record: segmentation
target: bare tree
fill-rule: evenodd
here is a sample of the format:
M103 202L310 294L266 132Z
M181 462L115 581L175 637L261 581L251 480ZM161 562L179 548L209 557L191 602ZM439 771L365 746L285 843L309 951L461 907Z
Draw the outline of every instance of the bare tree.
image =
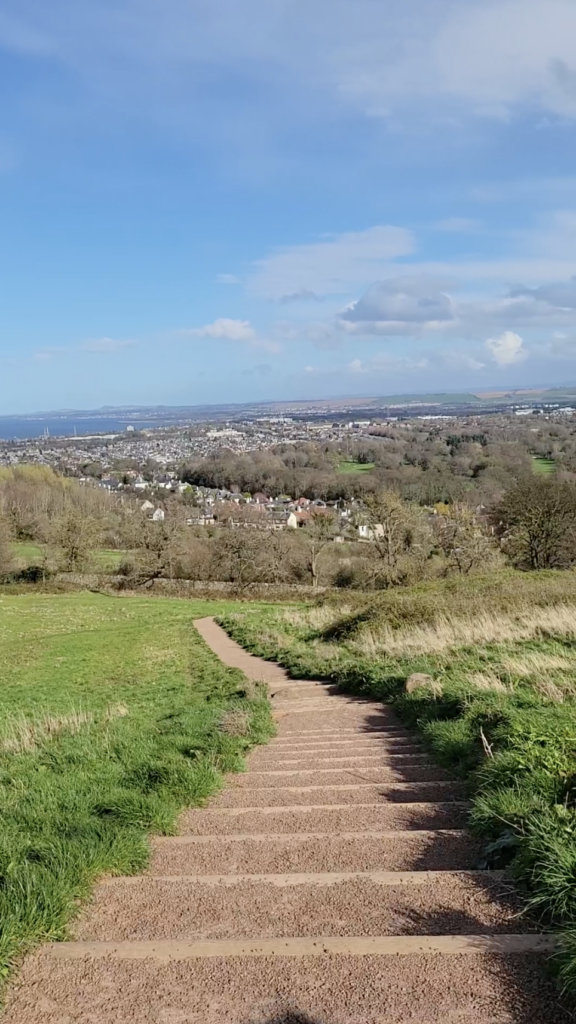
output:
M424 567L431 550L431 532L421 510L405 501L397 494L391 491L385 491L378 494L366 495L364 499L365 510L362 516L368 528L368 537L377 556L372 573L374 583L387 586L399 584L424 575Z
M11 571L14 566L14 561L10 545L10 536L8 527L5 521L0 518L0 578Z
M487 566L493 561L496 554L493 543L469 506L458 503L447 507L443 514L437 516L434 521L435 532L438 545L447 560L447 570L467 574L483 566Z
M305 563L313 588L319 587L319 574L321 562L321 557L327 546L333 542L337 531L337 524L334 515L321 509L310 512L310 517L300 531L301 541L305 551Z
M98 524L92 517L85 514L80 509L70 506L52 519L50 530L50 542L61 550L64 568L69 571L81 570L85 567L92 552L98 543Z

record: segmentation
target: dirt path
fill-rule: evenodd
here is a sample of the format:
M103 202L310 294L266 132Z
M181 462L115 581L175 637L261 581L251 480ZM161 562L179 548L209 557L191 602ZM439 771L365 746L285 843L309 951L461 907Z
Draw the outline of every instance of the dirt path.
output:
M499 874L475 871L479 851L465 829L467 808L461 788L430 762L417 741L384 706L343 696L321 683L290 681L283 669L252 657L232 642L210 618L195 625L222 660L269 684L278 725L277 738L251 755L247 774L230 777L227 788L205 809L191 809L182 816L180 836L155 840L153 861L147 875L103 881L77 927L75 941L47 946L28 958L10 994L4 1024L543 1024L569 1024L540 968L550 940L532 933L517 916L516 900Z

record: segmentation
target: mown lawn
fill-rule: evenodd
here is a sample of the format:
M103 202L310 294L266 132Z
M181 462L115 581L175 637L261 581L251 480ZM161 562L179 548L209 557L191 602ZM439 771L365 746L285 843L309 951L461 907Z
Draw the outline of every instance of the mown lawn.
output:
M562 928L564 954L557 961L563 984L576 996L576 572L516 573L509 571L479 579L465 578L337 601L327 600L312 606L254 611L248 607L219 619L234 637L255 653L281 661L295 677L323 678L339 684L345 690L389 702L409 725L419 730L437 761L468 781L472 802L471 827L486 840L486 867L507 868L525 895L526 906L546 928ZM426 683L408 695L404 683L412 673L424 673Z
M544 457L533 457L532 462L534 472L539 475L549 475L556 472L556 465L555 460Z
M135 873L144 867L148 858L148 833L173 833L180 808L201 803L220 786L224 771L242 770L245 750L272 735L272 725L267 698L238 671L226 669L201 641L192 624L194 618L231 609L232 605L153 598L110 597L90 594L10 596L0 592L0 973L7 975L15 958L36 941L62 939L79 900L87 896L97 875Z
M375 467L375 463L363 463L347 460L339 463L337 467L337 472L346 474L355 473L364 473L372 471Z

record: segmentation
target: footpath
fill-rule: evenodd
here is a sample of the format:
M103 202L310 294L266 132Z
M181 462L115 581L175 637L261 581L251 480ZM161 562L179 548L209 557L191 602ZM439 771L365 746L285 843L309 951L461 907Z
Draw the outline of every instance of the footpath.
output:
M146 875L103 880L76 926L74 941L47 945L28 957L9 993L3 1024L523 1024L569 1024L542 964L553 945L549 937L536 934L520 916L515 896L500 873L476 870L481 852L466 830L467 806L461 787L430 761L421 746L384 705L348 697L319 682L290 680L283 669L247 654L209 618L194 623L206 642L227 665L241 668L249 678L268 683L278 727L276 739L250 754L247 773L229 777L227 787L205 808L184 812L178 836L153 840L154 854Z

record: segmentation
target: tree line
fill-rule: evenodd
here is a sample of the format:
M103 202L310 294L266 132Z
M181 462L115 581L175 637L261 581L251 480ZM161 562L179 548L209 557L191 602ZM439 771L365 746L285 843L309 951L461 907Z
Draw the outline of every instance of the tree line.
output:
M479 509L461 500L439 505L432 511L388 488L366 494L354 518L346 524L332 509L315 509L302 529L266 529L266 519L249 507L219 505L215 511L220 521L209 527L188 526L189 505L175 496L168 501L164 522L152 522L137 502L61 476L43 467L19 467L0 472L0 576L18 578L18 550L36 545L29 567L45 578L51 571L99 571L98 553L105 549L118 552L114 571L136 588L158 578L228 582L240 587L258 583L300 584L373 589L392 587L436 577L490 570L507 562L520 570L568 569L576 565L576 481L526 474L513 482L490 507ZM359 538L358 527L363 526L364 540Z

